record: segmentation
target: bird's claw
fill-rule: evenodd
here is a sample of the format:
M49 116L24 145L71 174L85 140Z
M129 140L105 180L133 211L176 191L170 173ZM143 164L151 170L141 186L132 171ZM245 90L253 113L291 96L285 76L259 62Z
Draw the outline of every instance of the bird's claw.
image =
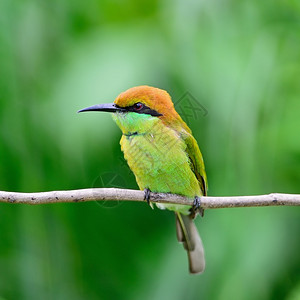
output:
M200 197L196 196L195 196L192 209L196 211L198 209L201 207L201 202Z
M197 213L198 211L200 215L202 218L204 215L204 210L201 206L201 200L199 196L195 196L192 208L191 209L191 214L192 218L196 218L195 217Z
M144 200L147 201L148 205L150 205L150 191L151 193L150 189L146 188L145 190L144 188Z

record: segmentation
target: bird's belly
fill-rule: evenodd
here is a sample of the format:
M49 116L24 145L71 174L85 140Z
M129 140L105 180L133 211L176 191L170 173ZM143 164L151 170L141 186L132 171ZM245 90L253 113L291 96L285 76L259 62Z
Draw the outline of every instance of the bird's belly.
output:
M164 138L147 134L128 137L123 136L121 143L125 158L129 166L135 175L138 185L141 190L147 188L154 192L158 192L179 194L194 198L196 195L201 196L201 190L197 178L191 169L189 159L185 151L185 144L176 136L171 132ZM181 205L166 204L164 205L157 205L161 208L167 208L171 210L179 211L188 214L190 207Z

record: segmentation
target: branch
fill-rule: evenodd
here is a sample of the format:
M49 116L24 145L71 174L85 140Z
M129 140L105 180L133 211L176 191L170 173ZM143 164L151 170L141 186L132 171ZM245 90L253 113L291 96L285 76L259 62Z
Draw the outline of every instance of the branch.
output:
M0 202L9 203L18 203L34 205L40 204L76 202L97 201L137 201L144 202L144 192L136 190L109 188L94 188L92 189L88 189L61 191L57 191L33 193L25 193L0 191ZM201 207L205 209L221 208L242 207L273 206L300 206L300 194L285 194L273 193L268 195L246 196L237 196L219 197L205 196L201 197ZM193 199L178 195L173 194L155 193L150 193L150 201L153 203L169 203L187 205L193 205Z

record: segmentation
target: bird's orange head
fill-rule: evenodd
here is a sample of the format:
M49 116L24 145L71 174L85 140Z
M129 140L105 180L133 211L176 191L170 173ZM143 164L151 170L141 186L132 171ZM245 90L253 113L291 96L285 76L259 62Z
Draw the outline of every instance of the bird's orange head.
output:
M156 115L162 117L163 119L167 118L172 119L176 118L178 114L177 113L174 108L174 106L170 96L166 91L156 88L148 86L138 86L129 89L122 93L116 98L114 102L116 106L130 110L139 113L146 113Z

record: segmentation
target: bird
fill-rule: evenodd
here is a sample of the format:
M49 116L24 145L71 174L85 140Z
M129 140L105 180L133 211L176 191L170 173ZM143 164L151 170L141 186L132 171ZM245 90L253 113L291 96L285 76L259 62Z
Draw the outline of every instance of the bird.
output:
M189 269L190 274L198 274L203 272L205 268L204 248L200 236L194 223L194 219L199 213L203 215L203 210L201 206L201 196L207 195L207 178L202 154L191 130L176 111L170 95L164 90L151 86L143 85L130 88L117 96L113 103L98 104L77 111L84 112L96 111L112 113L113 118L122 132L120 143L125 158L136 179L139 188L145 192L145 199L150 204L150 192L157 193L170 193L182 195L194 199L193 205L165 204L155 203L159 209L167 209L175 212L176 220L176 231L178 241L182 243L188 255Z

